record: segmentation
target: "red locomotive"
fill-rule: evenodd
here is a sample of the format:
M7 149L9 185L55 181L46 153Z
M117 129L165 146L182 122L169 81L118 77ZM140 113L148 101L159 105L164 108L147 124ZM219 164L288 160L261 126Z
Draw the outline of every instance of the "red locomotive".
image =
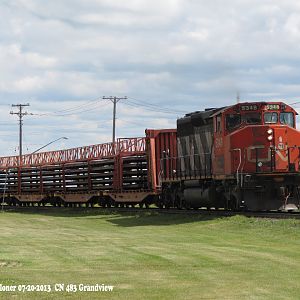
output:
M176 203L180 207L222 207L230 209L263 210L298 209L300 197L299 193L300 133L295 127L296 111L286 104L279 102L258 102L254 103L242 103L227 107L192 113L177 121L178 154L176 158L167 157L164 161L166 165L163 182L163 197L165 203ZM176 165L176 170L171 165Z
M85 203L89 205L99 204L103 206L136 205L148 205L154 203L160 207L197 208L203 207L216 209L221 208L239 210L262 210L299 209L300 164L300 132L295 129L296 110L281 102L257 102L253 103L241 103L231 106L190 113L177 121L177 129L147 130L144 138L119 139L115 144L110 143L71 149L24 155L21 159L17 156L0 158L0 188L3 193L3 201L10 205L46 204L71 206Z

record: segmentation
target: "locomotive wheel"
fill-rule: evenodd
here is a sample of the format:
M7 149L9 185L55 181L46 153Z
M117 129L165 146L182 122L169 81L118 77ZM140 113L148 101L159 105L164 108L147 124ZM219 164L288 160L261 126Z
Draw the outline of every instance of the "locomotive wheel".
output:
M190 209L190 205L184 200L183 201L183 207L188 210Z

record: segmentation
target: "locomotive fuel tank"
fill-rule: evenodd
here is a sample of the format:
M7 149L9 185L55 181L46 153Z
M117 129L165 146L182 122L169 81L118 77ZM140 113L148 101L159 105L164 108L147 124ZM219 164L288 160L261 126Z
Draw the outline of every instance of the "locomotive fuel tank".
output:
M184 197L186 203L189 207L196 208L205 207L209 208L210 207L214 207L216 202L216 191L214 186L203 187L199 186L199 181L197 180L193 180L185 182Z
M184 198L188 206L192 207L193 208L207 207L209 208L214 206L215 200L215 193L214 189L210 187L205 189L194 187L196 188L189 188L184 190Z

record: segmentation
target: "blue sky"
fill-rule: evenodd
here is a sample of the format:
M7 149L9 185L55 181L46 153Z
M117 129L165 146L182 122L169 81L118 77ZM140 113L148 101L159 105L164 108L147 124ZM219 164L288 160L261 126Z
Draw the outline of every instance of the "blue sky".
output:
M11 104L30 102L29 112L37 115L24 117L24 152L31 152L50 141L65 135L69 140L62 140L50 146L47 150L106 142L111 140L111 124L112 106L110 102L101 100L102 96L127 96L128 100L121 101L118 105L117 137L142 136L145 128L158 128L175 127L177 118L188 112L214 106L230 105L236 101L236 92L240 92L242 101L285 99L288 103L300 101L300 5L299 1L259 0L167 0L161 1L151 0L94 0L86 1L72 0L48 1L26 0L1 0L0 5L0 117L0 155L13 155L17 151L18 141L17 117L9 115Z

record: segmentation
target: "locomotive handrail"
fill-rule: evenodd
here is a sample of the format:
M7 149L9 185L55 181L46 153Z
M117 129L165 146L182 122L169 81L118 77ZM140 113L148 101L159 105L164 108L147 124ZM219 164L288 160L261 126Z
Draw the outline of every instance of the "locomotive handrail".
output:
M232 149L232 151L239 151L239 162L236 172L236 174L237 185L238 187L240 182L239 177L239 170L241 166L242 160L241 148L234 148L236 149Z
M144 152L146 147L145 138L140 138L118 139L116 143L106 143L61 150L22 155L21 162L19 162L19 156L14 156L0 157L0 169L15 168L20 166L25 167L47 165L65 163L97 159L111 158L120 153L129 154L140 154Z

